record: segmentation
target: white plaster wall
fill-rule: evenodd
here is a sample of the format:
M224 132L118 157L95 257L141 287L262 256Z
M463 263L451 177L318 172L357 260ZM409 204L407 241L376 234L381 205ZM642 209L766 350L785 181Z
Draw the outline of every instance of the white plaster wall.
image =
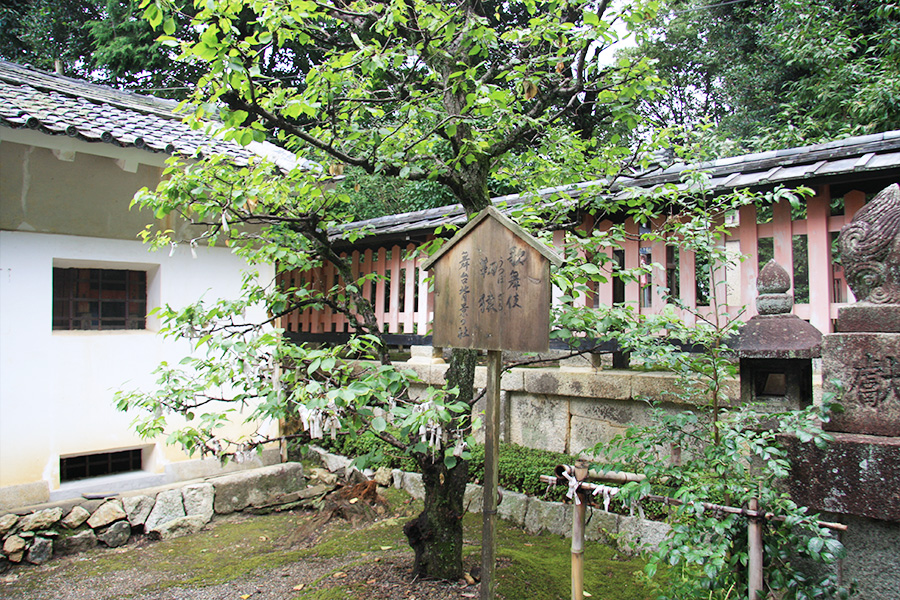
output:
M152 445L150 469L160 473L168 462L185 458L178 450L164 445L164 440L142 441L129 427L134 416L116 411L112 399L116 389L153 388L152 370L163 360L176 362L189 352L186 344L163 339L153 331L158 325L150 321L148 331L84 332L53 331L51 325L52 269L54 265L141 269L148 270L148 310L164 302L178 308L200 298L237 297L243 261L224 248L199 248L195 259L187 249L180 248L171 256L165 252L150 252L141 242L21 232L0 231L0 487L46 481L51 489L58 487L58 465L60 456Z

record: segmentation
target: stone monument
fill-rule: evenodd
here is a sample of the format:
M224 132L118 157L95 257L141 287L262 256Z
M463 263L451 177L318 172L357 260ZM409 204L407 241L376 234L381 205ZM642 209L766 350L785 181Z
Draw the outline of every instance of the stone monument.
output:
M839 310L836 333L824 336L822 347L823 392L833 392L844 409L823 426L832 433L834 439L821 448L791 440L792 472L791 493L794 500L817 511L827 511L851 526L843 539L849 553L843 571L845 579L858 579L861 598L893 600L900 597L900 363L900 187L894 184L879 193L842 229L838 243L847 281L859 302Z
M838 245L848 284L859 302L840 310L836 327L838 333L826 337L823 349L823 384L826 391L833 388L838 381L843 389L841 400L845 412L835 416L827 426L828 430L900 438L900 302L900 186L893 184L871 200L840 233Z

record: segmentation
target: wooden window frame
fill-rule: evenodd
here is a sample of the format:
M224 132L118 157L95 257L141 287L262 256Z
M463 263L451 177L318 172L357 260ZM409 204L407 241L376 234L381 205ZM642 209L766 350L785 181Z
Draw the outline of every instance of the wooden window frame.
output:
M142 270L114 269L82 267L53 267L53 291L52 330L57 331L86 331L143 330L147 329L148 273Z

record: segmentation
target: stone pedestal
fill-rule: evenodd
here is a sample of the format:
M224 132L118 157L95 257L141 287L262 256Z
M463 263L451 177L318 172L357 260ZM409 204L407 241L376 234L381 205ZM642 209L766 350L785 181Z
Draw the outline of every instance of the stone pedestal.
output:
M790 485L791 496L798 504L810 507L814 511L820 511L873 518L888 521L900 521L900 460L900 438L840 433L835 433L833 441L824 448L819 448L810 443L802 444L796 438L784 437L793 461L793 475Z
M893 437L900 437L900 333L866 333L859 332L826 335L823 342L823 391L835 391L838 386L843 389L839 400L845 411L834 415L831 421L824 426L827 430L851 433ZM900 305L894 309L900 313Z

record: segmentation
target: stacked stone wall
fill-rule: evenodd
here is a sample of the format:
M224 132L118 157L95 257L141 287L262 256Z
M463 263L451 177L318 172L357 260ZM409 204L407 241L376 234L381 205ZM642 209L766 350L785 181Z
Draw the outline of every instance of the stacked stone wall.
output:
M78 499L9 511L0 517L0 537L2 541L0 552L0 572L17 563L43 564L55 557L82 552L99 546L118 547L141 535L162 539L169 539L198 532L217 515L281 504L290 501L295 493L307 485L300 463L284 463L203 480L132 492L101 499Z

